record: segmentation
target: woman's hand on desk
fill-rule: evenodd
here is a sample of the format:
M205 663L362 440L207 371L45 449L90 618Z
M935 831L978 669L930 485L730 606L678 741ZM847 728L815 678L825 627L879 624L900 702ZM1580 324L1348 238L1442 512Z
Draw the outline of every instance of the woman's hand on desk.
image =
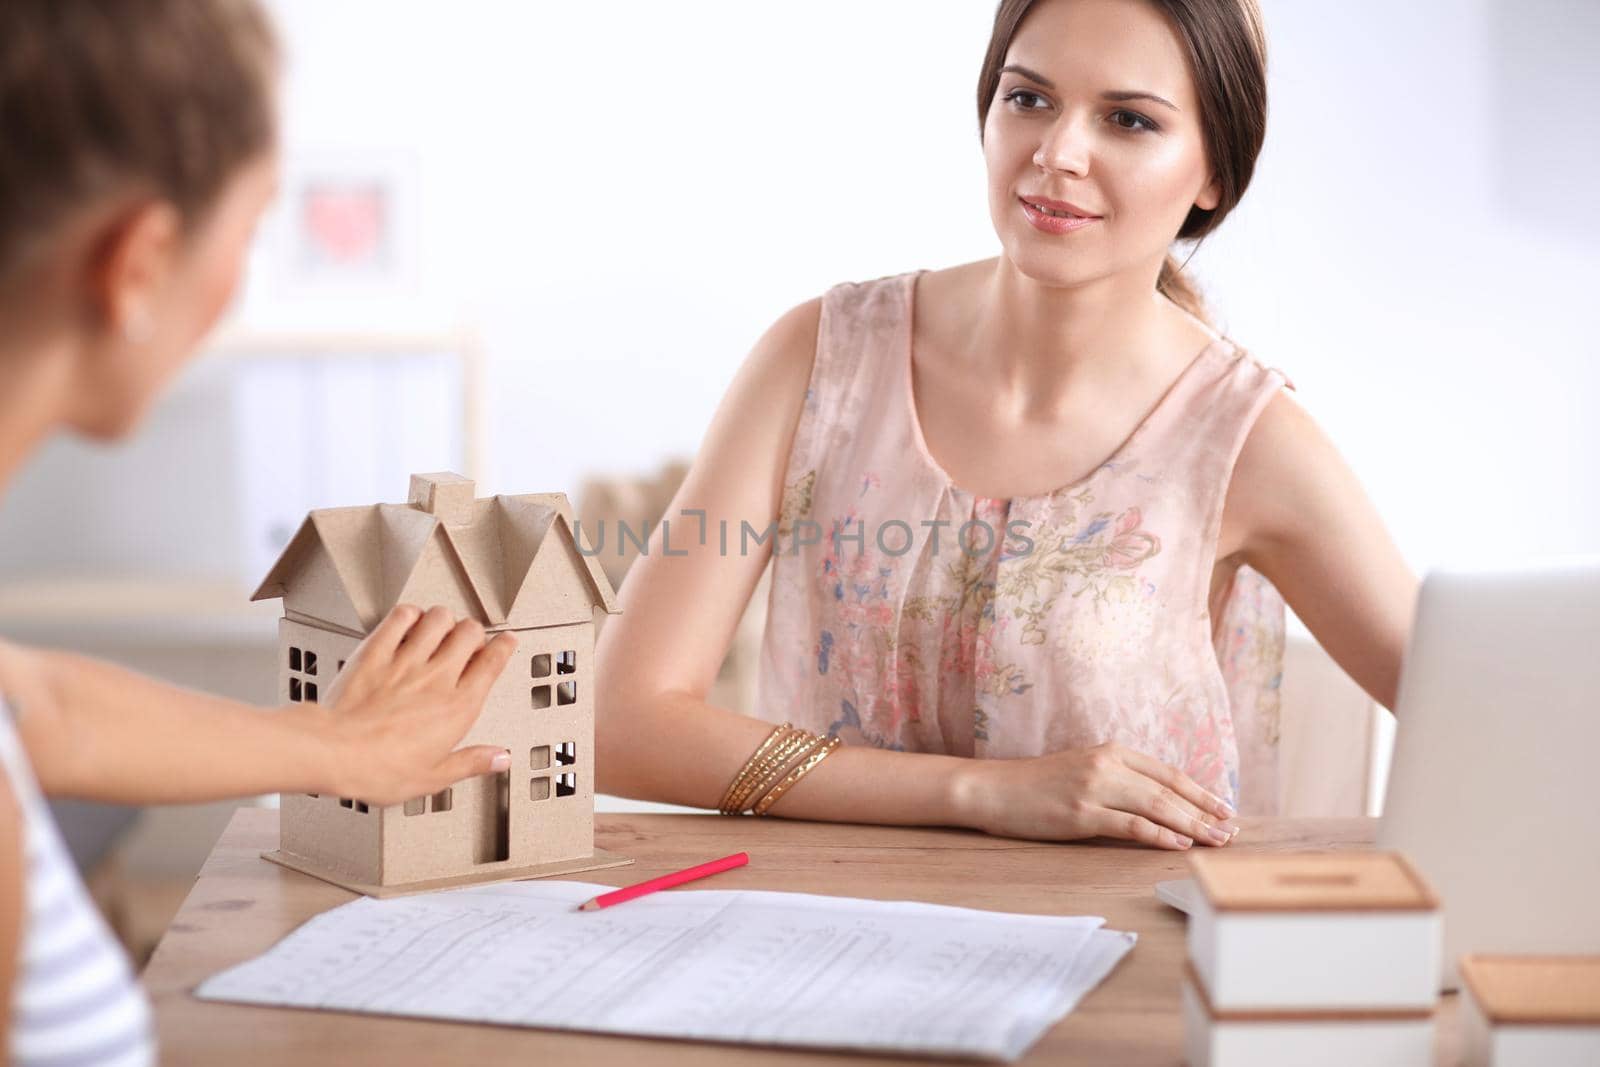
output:
M1229 806L1180 771L1148 756L1110 742L1093 748L1069 750L1035 758L971 761L965 793L973 826L994 835L1041 840L1071 840L1093 837L1123 838L1160 848L1185 849L1195 842L1216 846L1226 844L1237 831Z
M486 643L484 628L474 620L455 621L443 607L423 612L409 604L395 607L351 657L321 705L303 705L307 713L317 717L318 732L326 739L331 760L327 790L375 804L391 804L439 791L465 778L506 770L510 759L503 748L484 745L455 749L480 713L487 694L517 648L516 638L505 633Z

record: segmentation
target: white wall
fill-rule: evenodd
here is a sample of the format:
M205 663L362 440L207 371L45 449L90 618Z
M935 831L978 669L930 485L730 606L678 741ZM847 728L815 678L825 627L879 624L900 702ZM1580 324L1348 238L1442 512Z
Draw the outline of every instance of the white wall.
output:
M423 172L428 280L483 330L493 366L491 481L506 489L573 487L588 467L643 471L667 453L693 451L726 382L753 341L778 314L836 281L988 254L990 244L970 87L984 41L986 14L969 3L827 1L804 6L728 2L517 5L469 0L439 19L439 4L285 0L276 5L296 55L287 98L288 138L313 154L353 141L414 149ZM278 312L270 300L253 300L245 311L268 321ZM379 27L383 45L351 50Z
M573 487L587 467L645 469L666 453L694 449L723 387L754 339L778 313L835 282L992 255L972 95L992 5L974 0L820 0L803 6L724 1L564 5L278 0L295 59L286 104L291 145L409 147L423 169L427 283L438 303L482 324L492 365L490 480L507 490ZM1324 4L1267 0L1272 79L1269 136L1254 185L1236 214L1191 260L1233 336L1288 373L1363 479L1412 564L1600 549L1600 430L1588 410L1600 396L1600 366L1591 311L1600 210L1589 190L1600 163L1595 53L1600 47L1600 6L1584 0L1429 0Z
M556 5L470 0L274 0L292 56L285 97L288 157L405 158L415 174L418 261L413 286L400 301L292 295L275 283L270 229L238 321L249 327L435 328L465 322L481 329L489 362L488 491L574 490L588 469L648 470L666 455L693 450L727 381L755 338L781 311L835 283L992 255L972 92L993 6L986 0L817 0L802 6L720 0ZM1192 260L1233 336L1289 373L1375 498L1412 566L1600 548L1600 433L1589 412L1600 392L1592 309L1600 212L1588 190L1600 163L1597 5L1583 0L1361 0L1335 5L1267 0L1273 99L1267 146L1243 206ZM45 507L72 487L31 484L0 529L9 554L26 559L30 539L10 536L17 510Z
M1597 272L1592 194L1548 178L1558 144L1563 174L1591 176L1600 160L1595 118L1600 106L1592 64L1580 67L1574 54L1600 45L1599 7L1582 0L1490 3L1432 0L1412 4L1266 5L1273 49L1272 118L1257 181L1238 216L1197 257L1240 339L1285 368L1367 485L1413 566L1600 548L1600 434L1587 411L1600 389L1591 303ZM1544 187L1544 210L1514 209L1509 189ZM1562 223L1587 204L1588 226Z

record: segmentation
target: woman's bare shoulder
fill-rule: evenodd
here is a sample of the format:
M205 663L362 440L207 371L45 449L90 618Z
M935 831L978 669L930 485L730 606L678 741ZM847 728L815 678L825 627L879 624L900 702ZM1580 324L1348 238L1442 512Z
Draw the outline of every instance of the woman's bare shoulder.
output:
M983 281L992 275L996 260L994 256L986 259L967 262L940 268L930 268L919 272L917 283L918 295L922 303L929 308L968 305L974 300Z
M792 307L776 319L753 345L738 373L730 391L744 398L771 402L789 398L797 403L807 387L814 363L824 298L816 296Z
M1266 402L1245 437L1236 460L1228 492L1227 505L1239 550L1256 555L1269 543L1285 539L1304 520L1306 499L1321 488L1346 479L1348 469L1333 442L1288 386L1280 386Z

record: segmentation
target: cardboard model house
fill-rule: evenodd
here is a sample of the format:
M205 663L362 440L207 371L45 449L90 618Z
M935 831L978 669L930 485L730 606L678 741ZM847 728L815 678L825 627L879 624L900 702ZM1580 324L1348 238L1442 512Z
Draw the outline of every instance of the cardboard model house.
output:
M311 511L251 599L283 598L278 671L280 701L318 701L362 640L397 603L444 607L457 618L474 617L491 633L511 632L519 647L462 744L490 744L510 750L513 767L392 806L372 806L359 797L287 793L281 797L281 848L266 858L359 892L380 896L477 882L563 874L621 865L631 860L593 848L594 612L617 613L612 587L592 556L578 552L571 508L564 493L475 498L473 481L444 472L411 477L409 505L378 504Z

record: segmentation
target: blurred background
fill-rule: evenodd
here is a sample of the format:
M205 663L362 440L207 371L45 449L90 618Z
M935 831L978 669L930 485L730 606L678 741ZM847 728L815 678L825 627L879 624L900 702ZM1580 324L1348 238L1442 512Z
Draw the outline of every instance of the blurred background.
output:
M57 440L0 502L0 631L14 639L75 647L248 700L272 700L276 604L246 599L307 508L404 499L410 471L453 469L477 478L480 494L565 490L585 520L659 518L727 383L757 337L784 310L837 284L994 255L973 95L994 6L987 0L814 0L802 6L716 0L520 6L482 0L270 0L287 47L282 196L259 234L247 287L218 336L130 444L111 450ZM1189 261L1223 331L1286 373L1363 481L1415 571L1595 550L1600 543L1600 349L1593 320L1600 207L1591 190L1600 155L1600 5L1588 0L1355 0L1335 6L1263 0L1271 46L1271 112L1266 147L1245 201ZM64 805L80 859L134 951L154 943L232 805L143 813ZM1301 715L1303 751L1358 751L1335 768L1309 763L1286 813L1371 813L1380 804L1389 717L1350 685L1294 620L1284 711ZM755 615L724 672L724 700L747 700Z

